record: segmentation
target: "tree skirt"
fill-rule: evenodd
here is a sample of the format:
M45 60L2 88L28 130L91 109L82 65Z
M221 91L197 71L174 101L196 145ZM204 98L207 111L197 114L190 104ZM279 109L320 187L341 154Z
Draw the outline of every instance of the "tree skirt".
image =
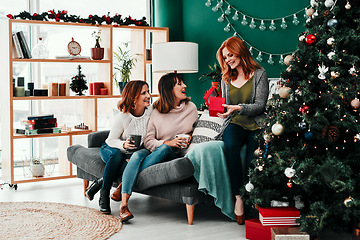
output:
M105 215L97 210L85 207L60 203L34 202L0 202L0 239L88 239L106 239L115 233L119 232L121 228L121 222L119 218L111 215Z

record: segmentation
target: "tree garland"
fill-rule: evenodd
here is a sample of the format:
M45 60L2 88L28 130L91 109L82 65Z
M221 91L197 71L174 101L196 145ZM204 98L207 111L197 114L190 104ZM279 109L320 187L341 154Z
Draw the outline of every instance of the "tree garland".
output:
M145 17L139 20L134 19L130 16L122 19L122 15L115 14L113 17L106 15L101 16L89 14L88 18L82 18L76 15L69 15L67 11L65 10L55 12L55 10L49 10L48 12L44 12L40 14L36 13L32 14L25 11L21 12L17 15L8 14L7 17L10 19L16 19L44 21L54 20L57 22L63 21L64 22L87 23L95 25L96 24L100 25L104 22L109 25L111 24L115 25L128 25L145 26L149 26L147 22Z

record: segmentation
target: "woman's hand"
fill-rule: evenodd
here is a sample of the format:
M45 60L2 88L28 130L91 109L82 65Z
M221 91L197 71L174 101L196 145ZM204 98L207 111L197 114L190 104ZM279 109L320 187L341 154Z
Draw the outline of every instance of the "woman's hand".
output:
M240 111L241 107L242 106L236 105L231 105L223 104L222 106L228 110L224 113L223 114L219 113L216 115L221 118L225 118L231 114L235 111Z
M170 146L171 147L183 148L187 148L188 147L190 143L191 137L189 134L186 134L190 136L189 138L181 137L176 137L173 139L168 141L164 141L164 144L166 144Z
M131 142L129 138L127 139L126 140L123 145L123 148L126 149L134 149L135 147L135 145Z

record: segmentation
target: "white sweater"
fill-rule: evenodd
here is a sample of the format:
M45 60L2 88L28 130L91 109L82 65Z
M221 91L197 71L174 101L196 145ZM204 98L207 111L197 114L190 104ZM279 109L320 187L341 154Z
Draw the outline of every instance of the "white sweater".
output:
M130 153L122 147L127 138L129 138L130 134L142 135L140 146L141 146L146 135L147 124L151 113L153 109L151 105L150 107L146 109L143 115L139 117L136 117L129 113L120 112L116 114L113 125L111 129L108 137L105 142L111 147L120 149L123 153Z

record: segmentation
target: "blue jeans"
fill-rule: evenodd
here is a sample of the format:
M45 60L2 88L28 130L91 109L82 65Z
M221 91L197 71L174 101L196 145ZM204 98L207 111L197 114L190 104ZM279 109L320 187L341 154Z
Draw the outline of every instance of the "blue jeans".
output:
M103 176L103 183L102 188L105 190L110 190L114 181L118 178L117 177L121 175L121 174L124 170L127 164L126 159L130 157L130 155L128 154L123 153L117 148L112 148L105 143L101 146L100 151L100 155L102 159L106 164Z
M234 195L240 195L240 188L243 187L247 180L248 169L252 166L251 162L254 157L254 152L258 147L258 143L254 137L262 131L259 129L254 131L246 130L242 127L236 124L230 123L224 131L223 135L224 147L224 151L228 169L232 190ZM246 155L245 159L241 159L241 148L247 143L246 151Z
M143 149L139 150L132 154L132 155L123 173L122 180L122 193L125 193L131 195L133 187L137 180L138 175L140 172L148 167L158 163L176 158L178 156L174 152L171 147L166 144L163 144L157 148L151 153L148 149Z

